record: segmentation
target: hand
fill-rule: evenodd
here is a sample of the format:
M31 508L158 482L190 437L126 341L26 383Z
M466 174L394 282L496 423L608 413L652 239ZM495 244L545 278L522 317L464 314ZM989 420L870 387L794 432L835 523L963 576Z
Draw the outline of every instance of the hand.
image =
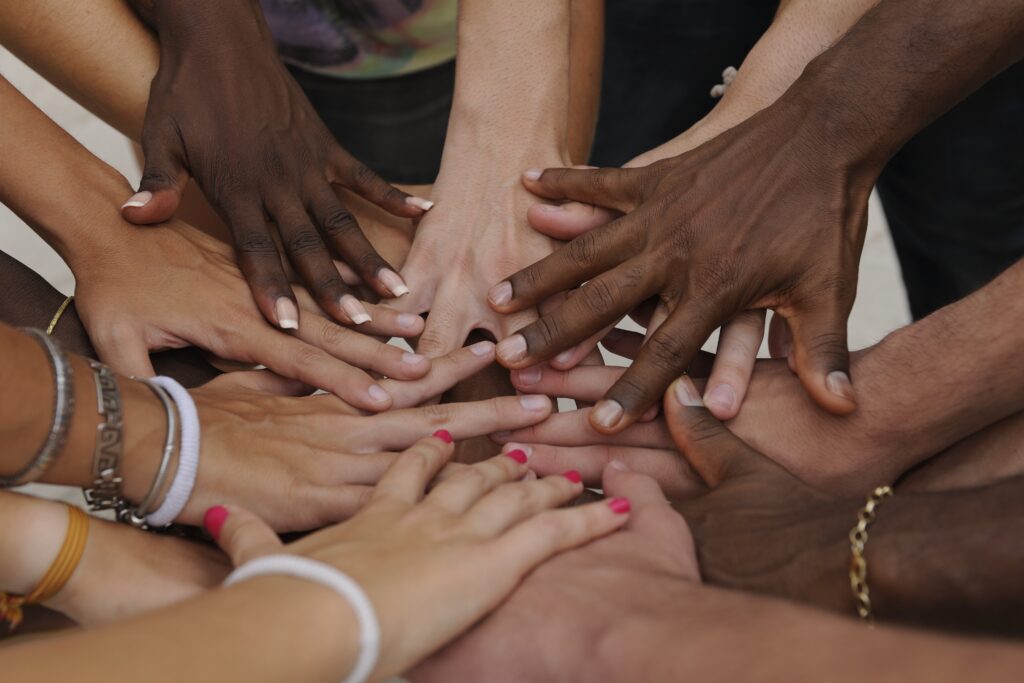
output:
M164 221L173 216L190 175L231 227L237 260L260 311L271 322L284 328L297 314L297 301L282 267L275 236L266 224L266 215L276 224L280 242L319 306L335 320L358 323L365 313L330 261L332 253L344 259L379 296L399 296L408 290L396 273L367 240L352 215L338 199L331 185L344 186L398 216L421 216L431 203L396 190L338 145L280 61L257 1L231 0L213 3L190 0L158 3L155 16L161 51L160 66L152 85L142 138L145 166L140 191L125 204L123 215L138 225Z
M617 649L617 638L607 639L610 632L617 636L644 617L667 609L686 611L686 604L668 600L670 595L696 586L700 579L693 543L684 520L667 503L655 483L647 477L611 466L604 471L603 486L608 496L628 497L632 506L631 520L617 533L555 558L532 573L501 607L467 634L407 675L415 683L447 681L487 681L495 683L529 681L610 680L653 680L638 670L620 678L605 669L607 648Z
M115 242L75 259L76 308L101 359L123 374L153 376L149 351L194 345L223 358L265 366L277 373L335 393L349 403L365 410L385 410L393 404L393 398L366 370L409 381L424 377L431 367L428 360L339 325L319 314L313 299L299 290L302 317L294 316L289 324L297 328L292 335L273 328L261 318L227 246L184 223L174 221L158 230L126 227ZM375 319L359 328L378 335L416 336L423 327L417 316L403 315L382 307L370 307Z
M795 369L816 403L840 415L857 407L849 377L846 324L855 291L857 264L866 224L866 204L875 173L866 164L847 169L842 155L821 147L807 108L785 99L691 152L641 169L561 170L526 172L523 183L532 191L548 199L575 199L626 211L628 216L578 237L565 248L494 287L489 296L496 310L512 313L588 280L580 295L503 344L498 356L507 367L520 368L538 363L598 332L655 294L669 307L669 317L642 349L635 363L590 415L595 427L608 433L623 430L653 404L676 375L683 373L713 329L746 309L771 308L786 319L792 331Z
M237 565L266 554L286 552L302 555L338 567L360 584L376 610L382 633L382 649L373 680L400 674L455 637L498 606L530 571L553 555L609 534L627 522L628 501L603 502L561 510L553 510L582 494L582 486L565 475L515 484L529 472L525 465L502 455L464 469L424 494L424 490L454 452L447 433L422 439L398 458L382 478L365 508L349 522L325 529L287 546L257 516L238 508L215 507L207 515L207 527Z

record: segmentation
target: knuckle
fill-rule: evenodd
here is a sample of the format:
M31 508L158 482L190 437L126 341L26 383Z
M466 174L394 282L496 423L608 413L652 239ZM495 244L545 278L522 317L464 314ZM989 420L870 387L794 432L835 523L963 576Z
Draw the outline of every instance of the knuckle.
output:
M431 425L439 427L447 425L455 416L455 410L451 404L439 404L426 405L420 409L423 415Z
M578 298L581 304L593 315L604 315L614 309L619 299L620 288L615 284L607 279L602 278L587 282L581 289L581 294Z
M332 238L341 239L347 239L359 230L358 224L350 212L342 208L338 208L329 212L323 219L323 227L325 234Z
M553 542L568 537L572 534L577 523L574 523L575 516L566 515L554 510L550 510L539 514L535 519L538 529L538 534Z
M576 266L583 268L589 268L597 262L598 256L596 237L593 232L588 232L575 238L566 246L568 259Z
M365 164L357 161L351 165L351 180L354 185L358 187L365 188L376 182L383 182L381 178Z
M325 250L325 246L320 236L312 225L307 224L300 227L293 231L289 234L285 243L286 248L289 253L296 256L301 256Z
M268 234L259 232L243 232L235 236L235 245L237 250L244 254L256 255L265 254L276 254L277 249L273 240Z
M332 323L323 319L319 331L319 339L320 343L323 348L337 348L343 346L352 332L344 327Z
M544 316L535 322L532 326L535 337L546 347L556 343L562 337L562 329L560 320L553 316Z
M497 488L496 492L501 498L503 506L515 509L523 509L529 507L533 499L533 494L532 487L521 483L510 482L503 484Z
M668 334L656 333L647 341L647 358L654 367L663 372L674 372L679 371L683 368L681 342Z

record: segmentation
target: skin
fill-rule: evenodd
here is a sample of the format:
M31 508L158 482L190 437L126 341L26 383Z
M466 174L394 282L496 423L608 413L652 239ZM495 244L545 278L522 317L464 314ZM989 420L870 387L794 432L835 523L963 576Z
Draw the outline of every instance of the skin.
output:
M240 562L272 551L298 554L336 567L358 582L374 606L382 630L382 649L373 679L382 679L406 670L462 632L500 604L526 574L553 555L607 535L627 522L628 517L604 502L554 511L583 490L565 477L515 483L528 469L504 455L474 466L423 495L427 484L452 455L453 447L440 438L428 437L406 452L386 474L365 509L348 523L323 530L285 547L257 516L237 508L220 508L220 521L209 528L232 558ZM172 681L216 676L255 681L342 679L357 657L355 617L342 599L324 586L284 576L268 576L247 581L176 606L106 627L3 649L0 662L12 676L60 679L73 675ZM174 640L179 655L152 667L169 638ZM323 626L310 630L287 627L299 619ZM99 654L115 647L121 654L113 660Z
M864 16L836 45L811 62L797 81L774 104L689 153L639 169L531 170L524 174L524 186L548 200L574 199L623 211L627 216L577 238L565 249L497 284L489 296L496 310L510 314L587 281L587 286L556 311L504 341L499 360L512 369L534 365L586 339L655 295L666 305L669 315L641 351L633 365L590 414L594 427L608 433L619 432L643 414L673 379L691 364L705 338L717 327L741 311L769 307L786 320L792 334L792 363L813 400L831 413L850 414L858 403L850 377L845 325L855 292L857 264L862 247L869 190L887 159L919 129L1022 55L1020 6L1007 0L991 0L979 8L953 8L931 0L881 3ZM948 41L951 34L970 36L966 41ZM864 101L883 104L865 110Z

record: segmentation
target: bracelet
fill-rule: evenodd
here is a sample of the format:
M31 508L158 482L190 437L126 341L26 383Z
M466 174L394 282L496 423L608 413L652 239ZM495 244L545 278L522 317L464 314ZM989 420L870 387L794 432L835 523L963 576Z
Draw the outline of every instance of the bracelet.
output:
M116 509L122 505L120 468L123 452L123 404L116 377L109 367L97 361L90 360L89 364L93 372L96 388L97 409L102 419L98 426L93 465L93 483L91 488L83 490L85 499L91 510L98 511Z
M145 530L149 528L146 518L158 497L164 490L169 469L169 465L175 450L177 440L178 428L177 412L174 404L167 391L157 384L144 380L139 380L153 391L164 407L167 420L167 431L161 461L149 491L137 506L131 507L125 504L120 507L117 514L117 520L137 528Z
M876 511L884 499L893 495L893 489L889 486L878 486L867 499L866 505L858 514L857 523L850 532L849 537L851 545L851 559L849 577L858 615L869 625L872 620L870 593L867 581L867 565L865 557L865 549L868 538L868 527L875 521Z
M18 486L38 480L42 476L65 445L74 408L73 370L64 352L56 342L38 329L25 328L22 330L37 340L43 347L48 356L55 378L54 418L46 440L31 462L20 471L10 476L0 476L0 488Z
M173 522L181 513L187 504L193 490L198 470L200 447L200 426L194 401L188 391L172 378L164 376L158 376L148 381L166 390L170 395L177 409L181 424L181 429L178 468L170 488L159 508L145 518L149 527L164 527Z
M9 630L13 631L23 619L22 607L26 605L44 603L51 599L64 587L75 571L84 552L88 537L89 527L89 516L79 508L66 504L69 515L67 531L61 547L55 559L36 587L28 594L24 596L11 595L0 592L0 616L9 623Z
M74 295L68 295L58 308L47 327L44 334L51 337L60 319L74 299Z
M357 582L341 571L329 565L301 556L286 554L277 554L257 558L235 569L224 581L224 587L259 576L272 575L285 575L317 583L332 589L348 602L355 614L360 633L360 650L352 669L343 683L365 683L370 677L377 664L380 647L380 626L372 603Z

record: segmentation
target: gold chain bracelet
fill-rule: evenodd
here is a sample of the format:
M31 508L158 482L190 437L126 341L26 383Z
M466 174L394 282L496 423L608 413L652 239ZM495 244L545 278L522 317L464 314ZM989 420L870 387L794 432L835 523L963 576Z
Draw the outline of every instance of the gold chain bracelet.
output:
M53 333L58 323L65 312L74 299L74 295L69 295L64 300L55 313L45 331L46 336L52 336Z
M868 528L875 520L877 509L884 499L893 495L893 489L888 485L876 488L868 498L865 506L858 514L857 523L850 532L849 536L851 547L851 558L849 575L852 592L856 603L857 613L866 623L870 624L872 620L872 614L870 594L867 579L867 565L865 557L865 549L868 538Z

